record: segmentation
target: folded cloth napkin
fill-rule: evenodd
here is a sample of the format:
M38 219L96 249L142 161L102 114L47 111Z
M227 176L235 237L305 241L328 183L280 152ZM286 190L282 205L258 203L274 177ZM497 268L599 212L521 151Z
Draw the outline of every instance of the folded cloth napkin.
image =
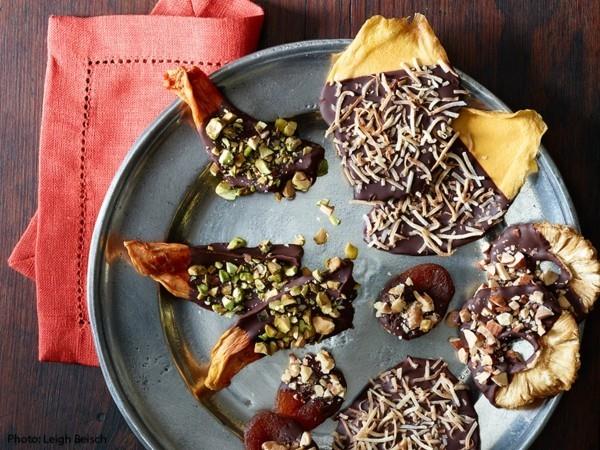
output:
M36 281L40 360L97 365L86 304L86 273L89 245L98 210L110 182L124 156L137 137L174 98L162 86L162 73L176 65L197 65L209 74L226 63L254 50L257 44L263 17L262 9L248 0L160 0L150 15L129 16L69 17L50 17L48 31L48 55L40 140L38 210L9 258L9 266Z

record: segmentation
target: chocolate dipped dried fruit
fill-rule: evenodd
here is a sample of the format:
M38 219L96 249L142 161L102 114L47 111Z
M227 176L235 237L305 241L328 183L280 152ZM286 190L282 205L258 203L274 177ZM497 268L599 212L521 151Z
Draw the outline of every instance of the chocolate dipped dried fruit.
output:
M579 333L577 324L571 313L562 311L553 293L539 284L530 283L521 285L479 289L473 298L468 300L458 314L460 341L453 341L459 359L469 367L476 385L493 405L505 408L518 408L569 389L574 381L579 367Z
M285 245L275 244L265 241L256 247L246 247L246 241L237 236L228 243L217 243L199 246L192 246L174 243L152 243L137 241L128 241L124 243L133 266L141 274L152 278L177 297L190 300L205 308L210 309L222 315L244 314L268 298L275 295L290 280L299 275L303 250L301 246L291 244Z
M477 415L473 406L468 387L458 382L442 359L434 360L407 357L401 363L372 379L355 401L338 415L338 424L334 437L333 450L368 449L372 450L421 448L434 449L480 449L480 442Z
M491 244L486 254L483 267L487 274L489 286L508 286L532 283L541 284L554 294L562 308L571 312L579 322L589 313L600 295L600 263L595 249L592 244L571 227L543 222L518 224L506 228Z
M207 76L197 66L189 69L179 67L165 73L165 86L176 93L191 109L194 122L201 138L203 146L212 162L211 173L222 179L215 190L217 194L228 200L254 192L276 192L289 199L293 198L297 191L306 192L315 181L321 164L324 160L324 149L318 144L298 138L297 122L280 118L273 123L267 123L253 118L238 109L228 101Z
M416 255L434 254L448 256L458 247L479 238L500 221L528 175L538 169L535 160L545 125L538 113L528 110L511 113L464 108L468 93L461 87L459 75L452 69L445 51L424 16L417 14L413 18L389 19L377 16L368 20L345 51L335 56L321 97L321 111L326 120L345 173L359 201L374 207L365 217L364 237L369 246L394 253Z
M236 324L223 333L211 351L211 362L204 385L210 390L217 391L227 386L238 372L252 362L286 348L298 348L308 344L319 342L351 328L354 315L353 301L356 296L357 285L352 276L353 264L350 260L330 258L327 270L315 270L311 273L292 280L283 287L278 295L274 296L239 318Z
M346 383L342 372L336 368L334 359L328 351L320 350L317 354L309 353L300 358L291 353L289 357L289 363L281 378L281 384L277 392L275 404L275 411L279 414L293 419L306 429L311 430L319 425L338 411L344 400L346 392Z
M246 450L319 450L314 442L310 433L302 429L300 425L291 419L282 416L276 413L269 411L263 411L258 413L246 424L244 434L244 443Z
M381 325L391 334L407 340L421 336L434 328L444 317L455 290L451 276L445 268L436 264L421 264L411 268L389 280L380 294L378 299L374 304L376 315Z

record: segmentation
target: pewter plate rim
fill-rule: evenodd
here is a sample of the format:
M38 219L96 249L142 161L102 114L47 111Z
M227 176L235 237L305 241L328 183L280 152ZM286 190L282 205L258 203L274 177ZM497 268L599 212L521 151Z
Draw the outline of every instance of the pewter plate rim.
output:
M164 128L173 122L181 111L182 101L176 101L157 117L140 136L126 155L111 183L101 206L95 226L90 247L87 279L88 285L87 300L95 347L97 352L101 369L110 393L123 416L135 435L146 448L153 449L163 448L160 443L160 430L152 430L133 406L118 377L106 336L102 319L102 299L100 287L102 283L100 268L107 262L104 253L107 237L107 230L114 207L122 192L129 175L134 169L145 153L160 136ZM339 51L352 41L345 39L323 39L285 44L256 52L227 65L212 74L211 78L218 83L220 79L242 70L247 66L295 54L327 51L334 52ZM550 176L553 187L566 201L557 204L573 225L579 228L577 217L571 198L556 166L542 145L538 162L541 170ZM536 415L529 428L531 432L518 448L524 450L530 446L546 424L561 398L561 394L548 401L544 412ZM460 72L461 76L475 86L503 109L509 111L509 108L488 90L464 73Z

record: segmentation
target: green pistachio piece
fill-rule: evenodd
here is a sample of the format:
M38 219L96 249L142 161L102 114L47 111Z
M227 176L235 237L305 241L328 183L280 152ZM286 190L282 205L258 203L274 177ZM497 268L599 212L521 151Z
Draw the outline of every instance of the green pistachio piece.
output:
M311 185L311 180L307 178L306 174L305 173L301 171L296 171L292 179L292 183L296 190L298 190L304 192L308 191Z
M219 314L224 314L226 311L224 307L220 304L213 304L211 307L213 311Z
M218 138L222 131L225 125L223 121L220 118L214 117L208 123L205 128L205 131L209 138L214 141Z
M222 269L224 266L222 262L220 261L216 261L214 264L214 266L218 269Z
M275 327L281 332L285 334L289 332L291 327L290 321L289 317L283 315L279 315L275 317L274 322Z
M237 272L238 268L239 267L230 262L226 262L226 270L229 275L233 275Z
M222 302L223 306L229 311L232 311L235 306L236 306L234 300L228 297L223 297Z
M293 286L289 291L290 295L294 296L298 296L301 295L302 291L302 287L298 285L297 286Z
M216 186L215 193L221 197L227 200L232 201L236 199L240 194L240 190L232 187L226 182L222 181Z
M246 240L242 237L236 236L228 243L227 248L228 249L230 250L235 249L246 246L247 244Z
M296 150L301 144L302 142L299 138L295 137L289 137L285 139L285 144L287 151L292 152Z
M209 288L208 295L211 297L215 297L218 293L219 288L216 286L210 289Z
M243 153L245 157L249 157L252 154L253 150L250 146L246 146L244 149Z
M261 174L266 175L270 174L271 172L266 162L262 159L257 159L254 163L255 167L258 169Z
M298 271L297 267L293 266L289 266L291 267L286 268L284 272L286 276L291 277L296 275Z
M239 288L237 287L233 289L232 296L234 300L236 303L240 303L243 299L243 291Z
M283 130L281 130L284 135L289 136L293 136L296 131L297 127L297 123L293 121L288 121Z
M266 325L265 326L265 333L267 336L272 338L277 336L277 331L274 327L269 324L268 324Z
M263 354L268 355L270 354L266 343L262 342L257 342L259 343L255 343L254 350L255 353Z
M208 294L209 290L209 287L205 284L199 284L198 286L197 284L197 289L199 292L200 293L204 295Z
M219 270L219 279L221 283L225 283L229 281L230 281L230 277L226 270Z
M287 294L283 294L280 301L283 306L289 306L297 303L296 302L296 301L291 295Z
M358 253L358 248L351 243L347 243L344 250L346 258L353 260L357 259Z
M332 225L336 226L340 225L341 221L339 218L332 214L328 217L329 221Z
M252 150L256 150L258 148L261 141L261 138L258 136L252 136L247 140L247 144Z
M233 113L227 110L225 110L225 113L221 118L224 122L228 124L236 120L237 118L237 116Z
M325 159L323 159L319 164L317 171L317 176L323 176L327 174L328 172L328 161Z
M219 158L219 162L223 165L228 165L232 164L233 160L233 155L230 151L225 149L221 153L221 154Z
M260 291L264 291L266 287L264 283L259 279L257 279L254 281L256 289Z
M266 158L269 156L274 154L273 150L271 149L267 146L263 144L262 144L259 146L259 150L260 158Z
M275 127L279 132L283 132L283 131L288 124L288 121L282 118L277 118L275 121Z

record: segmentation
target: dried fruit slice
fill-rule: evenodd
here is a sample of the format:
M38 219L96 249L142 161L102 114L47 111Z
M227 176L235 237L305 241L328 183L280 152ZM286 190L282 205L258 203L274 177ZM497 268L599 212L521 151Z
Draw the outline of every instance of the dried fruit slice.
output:
M460 76L451 68L446 54L424 16L416 14L413 18L385 19L379 16L368 20L345 51L335 57L321 97L321 112L327 122L346 177L355 190L355 198L374 207L366 216L364 237L369 246L397 254L450 256L456 248L479 238L500 221L529 174L537 170L536 158L546 126L538 113L528 110L515 112L483 111L464 107L467 91L460 86Z
M590 241L586 239L570 227L563 225L544 223L535 224L536 230L543 235L550 245L550 252L557 256L570 273L571 277L568 283L569 288L578 298L581 308L585 314L589 313L600 294L600 264L596 250Z
M244 435L244 442L246 450L319 450L313 441L310 433L303 430L300 425L289 418L284 417L270 411L263 411L256 414L246 425Z
M318 144L301 139L297 135L297 122L278 118L275 123L270 124L255 119L235 108L221 93L208 77L197 66L190 69L180 67L169 71L165 75L165 86L176 93L191 108L194 121L208 155L213 162L211 173L220 175L225 180L217 186L216 193L227 200L234 200L237 196L256 192L278 192L287 198L293 198L296 191L306 192L316 180L320 165L324 159L324 149Z
M600 293L600 263L593 245L569 226L544 223L517 224L506 228L491 245L486 261L485 269L488 273L488 284L497 285L511 285L534 282L544 285L555 294L563 308L571 311L579 321L591 310Z
M300 359L294 355L290 354L288 367L284 372L281 379L282 383L278 390L275 405L275 411L281 415L292 418L306 429L310 430L316 427L337 412L343 403L346 391L346 384L342 372L335 367L335 361L328 351L322 350L316 354L308 353Z
M338 426L334 435L333 450L356 449L414 449L418 448L437 449L480 449L480 442L477 416L470 397L468 387L458 382L442 359L432 360L408 357L398 365L372 379L353 404L338 415Z
M235 374L252 362L266 355L272 354L280 349L302 347L306 344L317 342L337 334L351 327L354 314L352 302L356 295L356 284L352 276L353 265L351 261L337 258L337 262L329 264L330 269L326 271L313 271L311 275L306 275L288 282L278 295L259 305L239 319L237 323L223 334L211 351L211 362L204 385L210 390L217 391L227 386Z
M500 388L511 384L514 376L537 366L545 344L543 337L550 332L560 316L561 310L553 294L542 286L531 284L493 288L480 288L473 297L467 301L459 313L461 343L457 346L460 361L467 364L472 373L475 384L494 405Z
M426 334L438 324L444 316L455 291L452 279L447 270L438 264L422 264L411 268L389 280L380 294L378 300L374 305L377 317L384 328L390 333L407 340Z
M245 247L245 242L240 238L236 238L227 244L219 243L192 247L182 244L158 243L150 243L138 241L128 241L124 243L133 266L141 274L150 277L162 285L174 296L191 300L203 307L224 315L243 314L268 298L277 294L279 289L287 282L298 275L303 251L302 247L297 245L275 245L265 242L258 247Z
M532 403L539 399L549 397L570 389L575 380L580 366L579 347L580 347L578 326L573 316L568 312L564 311L549 332L542 338L540 354L534 367L525 371L514 374L507 386L499 388L494 400L498 406L509 409L522 407Z

